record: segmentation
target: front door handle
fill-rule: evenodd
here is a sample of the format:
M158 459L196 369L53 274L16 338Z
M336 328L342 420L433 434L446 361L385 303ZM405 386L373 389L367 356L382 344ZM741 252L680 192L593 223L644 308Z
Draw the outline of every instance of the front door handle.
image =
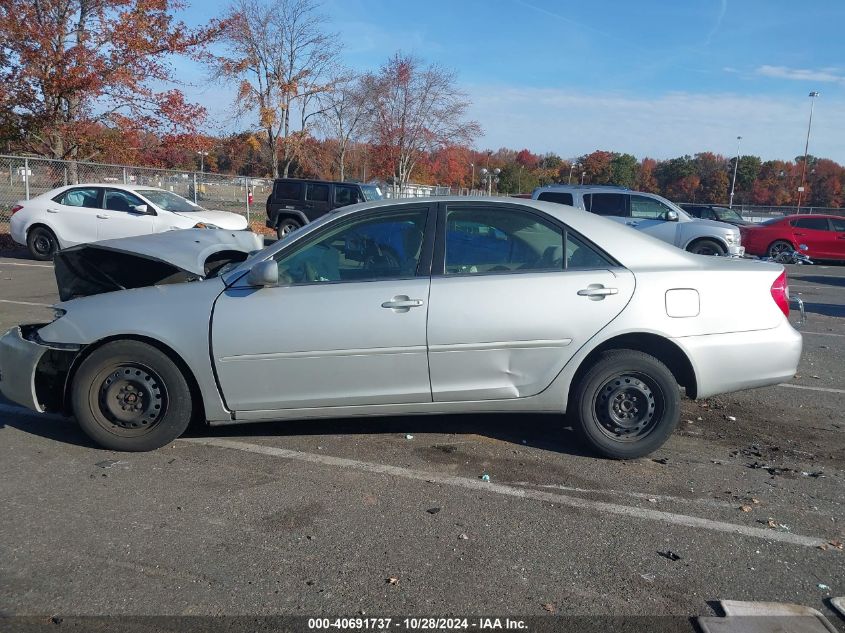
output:
M47 212L53 214L58 213L60 212L56 209L47 209Z
M110 216L103 214L97 214L96 217L100 219L109 219L110 217Z
M393 309L402 312L407 312L410 308L423 306L423 301L419 299L412 299L405 295L399 295L394 297L389 301L383 302L381 305L382 308Z
M805 233L799 232L794 232L794 235L797 236L805 236Z
M606 296L618 294L618 289L605 287L600 284L592 284L584 289L580 290L576 293L580 296L585 296L594 301L603 300Z
M636 227L639 225L639 222L633 221L627 221L626 224L627 226Z

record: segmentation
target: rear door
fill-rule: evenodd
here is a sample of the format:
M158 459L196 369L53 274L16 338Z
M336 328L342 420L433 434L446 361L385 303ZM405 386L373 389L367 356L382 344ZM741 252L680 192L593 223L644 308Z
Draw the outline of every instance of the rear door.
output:
M329 183L309 182L305 184L304 212L310 221L317 219L331 210L330 196L331 194L331 187Z
M47 204L46 211L48 220L54 228L63 247L92 242L97 240L97 215L101 209L103 190L98 187L73 187L56 196Z
M150 206L140 198L127 190L106 188L103 207L97 214L97 239L101 240L149 234L154 232L156 216L150 213L139 213L135 207L142 205Z
M535 395L547 387L581 346L621 312L633 293L634 276L582 237L570 231L554 219L531 208L485 202L461 202L440 204L428 319L429 362L433 400L438 401L509 399Z
M835 257L835 249L834 245L836 237L830 226L827 218L823 217L812 218L806 217L796 219L791 221L792 230L795 246L806 244L809 248L808 253L810 257L826 258Z

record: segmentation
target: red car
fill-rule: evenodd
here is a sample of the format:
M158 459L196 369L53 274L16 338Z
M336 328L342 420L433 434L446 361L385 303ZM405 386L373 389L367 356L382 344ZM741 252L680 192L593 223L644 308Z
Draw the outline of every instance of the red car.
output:
M845 260L845 217L814 214L797 214L780 218L776 218L752 225L740 227L742 242L748 254L773 257L785 251L799 250L799 245L806 245L809 249L805 252L812 258L823 260Z

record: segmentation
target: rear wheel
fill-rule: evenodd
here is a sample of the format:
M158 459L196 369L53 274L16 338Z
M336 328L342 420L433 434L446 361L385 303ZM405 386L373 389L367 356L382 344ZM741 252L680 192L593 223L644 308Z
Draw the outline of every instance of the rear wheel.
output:
M726 253L726 249L718 242L714 240L704 239L696 242L691 245L688 250L692 253L701 255L718 256L724 256Z
M115 341L102 346L84 360L76 373L71 389L71 402L74 413L83 431L97 443L105 448L124 451L147 451L162 447L180 436L191 422L192 402L189 386L182 372L166 354L147 344L137 341Z
M27 246L30 253L34 259L41 261L47 261L52 259L54 254L59 248L58 242L54 233L46 227L42 226L35 226L28 231L27 238Z
M277 235L278 239L282 239L294 231L302 226L299 222L290 218L286 218L281 220L277 226Z
M777 261L782 256L792 252L796 249L794 247L790 242L783 240L779 240L772 243L767 250L768 256Z
M611 350L600 354L593 364L580 377L574 387L568 413L582 439L592 448L603 456L618 459L629 459L644 456L659 448L669 437L677 425L680 413L680 397L678 385L669 369L656 358L642 352L631 350Z

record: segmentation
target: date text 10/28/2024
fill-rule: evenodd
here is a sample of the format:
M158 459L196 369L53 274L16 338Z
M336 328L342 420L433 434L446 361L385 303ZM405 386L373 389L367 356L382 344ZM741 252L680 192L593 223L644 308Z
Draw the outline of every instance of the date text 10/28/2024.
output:
M387 630L392 629L423 630L524 630L528 628L525 622L519 619L489 617L469 618L442 618L430 617L408 618L352 617L350 618L309 618L307 623L308 629L315 630L343 629L354 630Z

